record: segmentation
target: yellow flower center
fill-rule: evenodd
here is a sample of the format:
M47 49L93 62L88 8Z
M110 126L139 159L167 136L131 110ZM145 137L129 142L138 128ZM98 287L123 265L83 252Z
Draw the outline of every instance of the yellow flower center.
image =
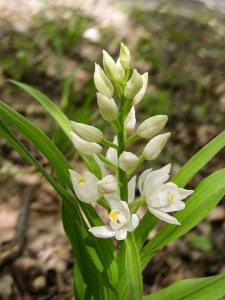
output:
M123 213L119 210L115 209L116 210L112 210L109 215L109 219L114 222L120 224L122 224L126 222L126 219Z
M85 182L85 178L84 177L80 177L82 178L78 178L80 179L76 182L79 184L84 183Z
M168 195L170 201L173 202L174 200L174 195L173 194L169 192Z

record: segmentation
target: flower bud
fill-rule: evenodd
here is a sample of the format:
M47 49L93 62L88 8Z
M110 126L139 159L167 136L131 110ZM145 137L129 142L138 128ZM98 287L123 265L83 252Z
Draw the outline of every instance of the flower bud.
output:
M121 66L122 66L124 70L126 70L130 69L130 52L128 48L122 43L121 42L120 53L120 58Z
M109 194L117 192L119 190L118 183L116 179L113 175L107 175L109 176L105 176L102 180L98 181L97 186L98 192L101 194Z
M147 72L141 75L141 77L143 82L142 87L135 97L134 98L134 105L137 105L142 99L143 98L146 91L147 86L148 82L148 74Z
M71 121L72 127L77 135L83 139L90 142L94 142L99 143L103 138L103 134L98 128L88 125L82 123L78 123L73 121Z
M121 65L120 60L119 58L116 62L116 64L118 72L118 80L120 80L120 81L124 79L125 74L124 70Z
M167 141L170 135L170 133L165 133L167 134L158 135L154 137L154 138L150 140L144 149L142 156L147 160L152 160L156 158L161 152Z
M100 93L97 93L97 101L100 113L105 120L110 122L116 120L118 116L118 109L116 104L113 98L110 98L105 96Z
M103 51L103 60L104 70L109 79L113 81L118 80L118 69L115 62L109 54L104 50Z
M72 140L73 144L78 151L86 155L90 155L92 156L94 154L99 154L102 150L102 148L99 144L91 142L86 141L78 136L76 133L72 132L70 132L70 133Z
M143 83L141 75L136 71L138 70L134 70L131 78L130 79L127 83L125 87L124 96L128 99L134 99L134 98L141 89L143 84Z
M94 82L97 90L102 94L110 98L112 97L114 93L114 89L112 84L111 82L105 74L101 67L97 64L95 64Z
M143 122L141 124L137 129L137 133L140 137L145 138L151 138L160 132L164 127L168 119L169 118L165 115L157 115L152 117L151 117L146 120Z
M131 169L135 166L138 161L138 157L134 154L133 153L124 151L120 156L119 159L119 166L122 170L126 172L127 170Z
M136 122L135 114L135 110L134 106L133 106L130 111L126 119L125 118L124 127L126 131L126 132L130 132L131 131L135 128Z
M111 162L116 165L118 165L118 161L117 150L115 148L111 147L107 150L106 154L106 158ZM116 145L118 145L118 139L116 135L113 140L113 143Z

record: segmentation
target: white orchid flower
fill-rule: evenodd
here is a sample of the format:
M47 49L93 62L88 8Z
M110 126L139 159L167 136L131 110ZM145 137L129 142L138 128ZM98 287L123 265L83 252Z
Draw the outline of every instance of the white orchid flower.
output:
M98 200L101 196L97 189L97 185L98 179L95 175L89 172L85 172L83 176L72 170L69 170L70 176L76 196L78 197L80 201L87 203L92 203Z
M101 238L107 238L114 237L118 240L122 240L126 239L127 235L127 232L131 232L135 230L139 223L139 220L136 214L134 214L130 215L130 210L129 212L128 204L124 201L112 201L111 204L111 211L109 215L109 219L110 221L109 225L103 226L93 227L89 229L89 233L90 232L95 236Z
M191 190L186 190L182 188L178 188L177 185L171 182L164 184L168 179L171 166L169 163L168 165L158 170L154 171L150 169L143 172L139 179L138 185L140 192L146 199L149 211L158 218L166 222L173 224L180 225L180 224L176 218L169 215L168 212L172 212L177 211L184 209L185 203L181 200L183 200L194 192Z

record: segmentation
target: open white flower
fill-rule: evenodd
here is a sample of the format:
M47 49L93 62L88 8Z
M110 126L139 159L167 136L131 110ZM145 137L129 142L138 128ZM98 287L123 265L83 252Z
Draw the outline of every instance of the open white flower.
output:
M130 215L130 210L129 212L128 204L124 201L112 201L111 204L111 211L109 215L110 224L106 226L102 226L94 227L90 228L89 231L90 232L97 237L102 238L107 238L114 237L114 235L117 240L122 240L126 239L127 236L127 232L131 232L135 230L139 223L139 220L136 214L134 214Z
M181 200L183 200L194 192L191 190L187 190L182 188L178 188L177 185L171 182L164 184L168 179L171 166L170 164L158 170L154 171L150 170L152 169L147 170L140 176L138 184L140 192L146 199L149 211L154 215L160 219L166 222L173 224L180 225L180 224L176 218L169 215L168 212L172 212L177 211L184 209L185 203Z
M101 196L97 189L97 185L98 179L95 175L89 172L85 172L83 176L72 170L69 170L70 175L74 190L76 195L79 199L81 201L87 203L92 203L98 200Z

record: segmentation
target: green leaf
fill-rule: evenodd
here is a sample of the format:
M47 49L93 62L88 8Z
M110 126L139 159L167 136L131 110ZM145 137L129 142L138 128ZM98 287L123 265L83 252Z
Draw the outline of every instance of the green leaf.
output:
M4 103L0 101L0 115L5 118L6 118L25 134L37 147L46 157L55 169L57 173L60 177L61 181L66 183L73 190L72 184L70 180L68 169L71 168L69 163L58 149L46 135L25 118ZM112 240L108 239L99 243L98 244L93 236L93 240L95 245L95 254L98 249L98 254L102 255L101 260L103 260L108 267L108 261L112 262L112 255L115 254L115 248L112 242ZM92 206L82 202L79 203L89 222L91 226L97 226L102 225L102 221L99 217L95 210ZM75 202L77 207L77 198L73 196L73 201Z
M141 220L138 227L137 228L134 233L135 238L138 249L139 250L141 249L149 234L154 227L158 221L158 219L148 211L147 211L144 216Z
M129 299L132 300L141 300L143 295L142 288L142 278L141 274L142 274L140 262L139 252L134 239L133 233L128 233L128 235L126 239L125 238L126 248L126 265L125 263L127 278L129 294Z
M28 93L36 99L49 113L57 122L61 128L62 128L66 135L70 138L69 132L73 131L72 130L72 127L69 120L59 107L52 102L49 98L38 90L30 86L20 82L13 80L8 80L12 83L16 85Z
M146 246L142 248L141 255L141 259L142 269L144 269L147 264L156 251L166 245L170 242L178 238L191 229L201 221L211 210L222 198L225 194L225 168L212 174L202 181L197 187L192 195L187 199L185 209L176 213L175 216L181 224L180 226L170 224L166 224Z
M188 161L173 178L172 181L180 187L184 187L198 171L210 161L224 146L225 148L225 131L224 131L220 134L205 146Z
M17 112L7 105L0 100L0 115L4 118L8 119L12 123L31 141L32 141L55 169L61 180L67 184L72 190L72 184L69 175L68 169L72 168L69 163L63 155L49 138L45 134L29 121Z
M225 273L205 278L193 279L188 279L180 281L160 291L148 296L146 296L142 299L147 300L204 300L208 299L213 300L218 300L225 295Z
M92 280L94 275L90 272L91 268L99 274L99 269L109 276L113 273L115 266L115 261L114 257L115 253L115 248L110 249L112 241L108 240L103 244L104 241L100 241L103 243L96 243L96 239L90 235L88 235L86 225L82 217L75 197L69 193L54 180L24 146L7 128L0 119L0 133L13 148L29 163L34 165L54 188L63 200L62 208L63 222L66 234L70 241L76 255L77 263L79 266L79 270L83 272L83 274L78 274L80 279L82 275L87 279L88 274L92 275ZM110 284L110 277L106 280L105 275L101 274L100 277L104 277L104 290L108 291L107 293L115 295L116 291ZM85 242L89 247L84 246L84 232L86 237ZM91 265L94 261L94 266L90 267L87 262L88 260ZM89 251L90 244L95 251ZM87 258L83 259L88 250ZM86 260L85 267L81 264ZM106 282L109 282L109 287L106 286ZM101 260L104 264L104 269L101 263ZM78 261L80 257L82 262ZM116 276L117 272L113 275Z

